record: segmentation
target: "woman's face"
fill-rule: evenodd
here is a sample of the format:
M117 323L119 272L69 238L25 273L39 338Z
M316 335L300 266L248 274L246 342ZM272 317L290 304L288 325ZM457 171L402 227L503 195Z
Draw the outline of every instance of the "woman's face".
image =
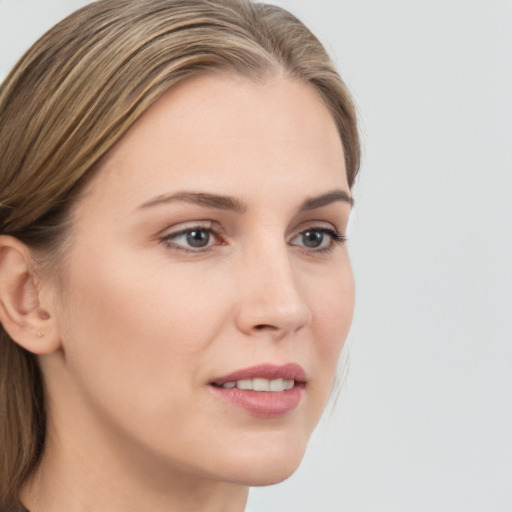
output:
M106 156L76 207L69 249L58 292L62 297L55 319L63 350L42 364L48 380L52 414L57 425L73 425L73 440L108 439L111 451L194 474L251 485L270 484L289 476L298 466L311 433L328 399L336 366L353 315L354 283L344 238L351 207L341 141L331 116L313 87L282 77L257 84L234 76L203 76L181 83L163 96L130 130Z

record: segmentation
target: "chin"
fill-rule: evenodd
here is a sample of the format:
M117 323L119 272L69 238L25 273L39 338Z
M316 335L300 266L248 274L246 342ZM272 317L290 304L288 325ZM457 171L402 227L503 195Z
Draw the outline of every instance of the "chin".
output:
M237 484L252 487L259 487L277 484L289 478L298 468L302 459L302 456L300 459L292 464L286 463L268 465L268 464L260 468L255 468L253 467L235 476L232 482Z
M299 468L300 461L292 467L273 468L269 471L264 472L255 478L254 477L250 483L246 484L251 487L260 487L274 485L284 481L288 478Z
M298 468L304 456L306 445L305 443L282 443L257 450L248 450L236 457L236 461L232 461L229 465L229 471L230 475L227 479L237 484L255 487L272 485L282 482L291 476Z

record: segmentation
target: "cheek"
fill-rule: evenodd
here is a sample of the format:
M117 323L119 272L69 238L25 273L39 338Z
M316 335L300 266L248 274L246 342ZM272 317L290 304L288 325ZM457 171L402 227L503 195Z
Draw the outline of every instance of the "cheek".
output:
M69 276L62 330L64 346L70 375L75 375L81 389L95 400L116 402L118 410L124 402L127 409L131 403L141 404L149 413L158 409L160 401L172 399L178 401L183 392L197 382L205 349L215 330L218 316L214 312L213 304L220 308L219 302L211 301L196 292L201 283L197 276L171 271L170 266L142 264L135 258L103 250L100 257L94 257L94 251L88 251L88 258L77 258Z
M320 291L316 293L312 302L312 313L313 321L312 328L314 339L313 345L314 355L318 363L319 372L315 379L318 389L318 393L322 396L322 400L326 400L331 390L340 354L347 337L353 317L355 292L353 274L348 260L345 265L339 267L324 284Z

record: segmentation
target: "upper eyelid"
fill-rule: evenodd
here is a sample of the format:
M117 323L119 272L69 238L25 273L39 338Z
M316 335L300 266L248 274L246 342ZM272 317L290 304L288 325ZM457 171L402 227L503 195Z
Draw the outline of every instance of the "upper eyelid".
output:
M346 235L334 228L311 227L298 231L295 235L290 238L290 242L308 231L318 231L326 235L330 238L332 243L341 242L346 242Z
M291 231L289 238L296 236L310 229L325 230L329 230L341 235L343 234L343 231L339 229L333 222L329 221L316 219L316 220L307 221L302 223Z
M162 237L181 234L190 230L197 229L209 230L213 232L219 231L223 231L218 223L214 221L208 220L199 220L197 221L182 222L176 225L168 226L158 232L157 237Z

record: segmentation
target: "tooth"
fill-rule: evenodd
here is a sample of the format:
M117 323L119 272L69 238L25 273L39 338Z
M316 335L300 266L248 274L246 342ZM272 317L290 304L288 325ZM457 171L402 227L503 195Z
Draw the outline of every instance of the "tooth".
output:
M260 392L281 392L293 388L296 382L292 379L284 379L280 378L272 380L264 378L255 378L251 379L242 379L235 382L233 381L226 382L222 384L223 388L231 389L235 387L242 390L252 390Z
M284 389L284 380L282 379L274 379L276 380L271 380L269 383L269 390L272 391L283 391Z
M253 380L251 379L245 379L241 380L238 380L236 383L236 387L240 389L248 390L252 390L253 388Z
M264 378L255 378L253 379L252 380L252 389L256 391L269 391L269 380Z
M294 380L292 379L284 379L283 383L284 387L285 391L286 390L290 389L294 387Z

